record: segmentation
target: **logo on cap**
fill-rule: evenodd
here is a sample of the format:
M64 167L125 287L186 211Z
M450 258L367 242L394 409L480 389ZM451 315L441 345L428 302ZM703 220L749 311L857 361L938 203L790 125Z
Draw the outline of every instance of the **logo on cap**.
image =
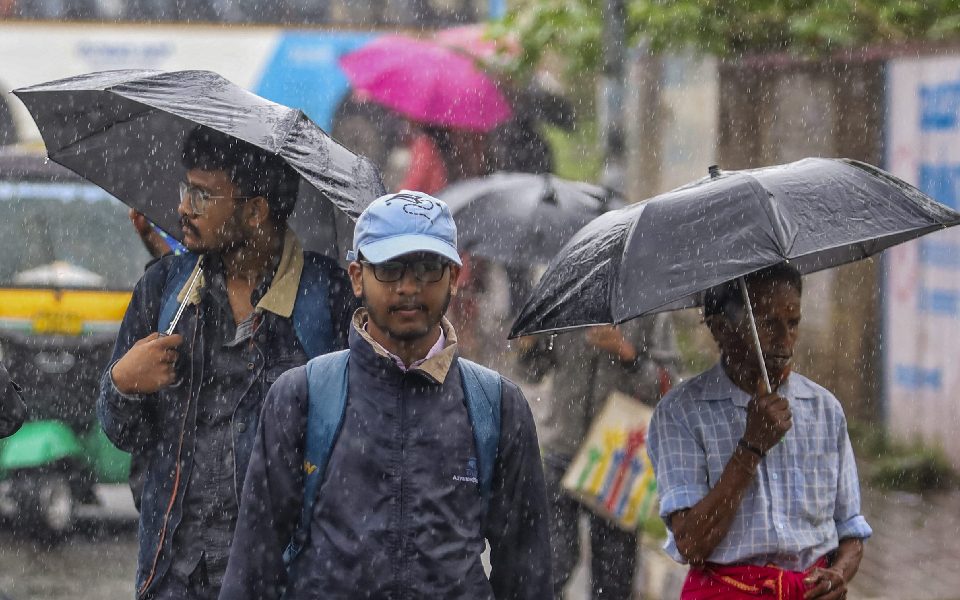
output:
M430 214L437 206L430 197L405 193L397 193L384 202L388 206L395 201L399 201L403 203L402 209L406 213L412 215L430 219Z

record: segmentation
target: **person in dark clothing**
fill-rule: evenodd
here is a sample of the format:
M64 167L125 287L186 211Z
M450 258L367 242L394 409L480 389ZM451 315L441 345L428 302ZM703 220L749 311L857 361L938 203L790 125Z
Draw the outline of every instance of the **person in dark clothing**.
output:
M295 535L304 501L306 476L315 466L305 459L308 413L318 388L308 383L308 369L323 359L284 373L268 394L247 473L236 534L220 599L233 600L283 598L404 598L539 599L552 598L548 514L537 436L531 412L518 386L489 370L501 386L499 442L493 467L489 499L484 513L482 452L475 443L469 396L463 389L455 330L443 315L456 287L461 261L456 249L456 228L445 203L419 192L404 192L379 198L359 217L349 271L354 292L365 304L354 316L350 337L344 416L305 526L307 540L297 539L300 550L287 567L283 552ZM488 540L492 570L488 578L480 559Z
M137 597L155 599L216 598L226 566L244 477L263 400L271 384L287 369L303 364L312 356L344 347L355 303L346 274L332 259L304 251L286 221L296 201L297 175L274 157L227 136L200 127L189 135L183 152L188 180L181 185L180 217L188 254L165 256L149 267L138 283L121 326L112 360L102 379L97 413L106 434L116 446L131 453L141 479L131 483L140 509ZM182 308L182 318L165 320L169 306ZM171 324L178 333L159 335Z
M11 380L5 367L0 362L0 438L11 436L19 430L26 418L27 410L20 393L20 387Z

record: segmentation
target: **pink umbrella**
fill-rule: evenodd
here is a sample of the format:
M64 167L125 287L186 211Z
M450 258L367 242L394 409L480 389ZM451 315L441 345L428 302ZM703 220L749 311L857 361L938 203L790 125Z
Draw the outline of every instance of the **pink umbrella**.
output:
M492 79L480 70L472 59L460 53L434 43L403 36L385 36L340 58L340 63L358 96L368 98L419 122L485 133L508 119L512 113L509 103Z
M468 55L479 60L484 64L496 66L498 63L515 58L519 55L521 50L520 45L514 37L495 39L487 35L488 28L486 24L477 24L460 26L444 29L437 32L434 39L441 45Z

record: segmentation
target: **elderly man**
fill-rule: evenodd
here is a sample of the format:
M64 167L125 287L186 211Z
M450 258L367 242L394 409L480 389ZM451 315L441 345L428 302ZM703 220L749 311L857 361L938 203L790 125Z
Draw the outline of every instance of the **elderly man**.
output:
M657 407L650 427L649 446L661 497L661 515L670 529L666 549L675 560L692 565L681 596L685 600L753 598L767 593L788 600L804 598L838 600L846 596L848 584L857 571L863 553L863 541L873 533L861 514L858 478L842 408L832 393L790 369L800 322L802 282L798 271L783 264L750 275L746 279L773 394L762 391L761 373L741 293L735 282L710 289L705 296L704 317L722 356L718 364L673 390Z

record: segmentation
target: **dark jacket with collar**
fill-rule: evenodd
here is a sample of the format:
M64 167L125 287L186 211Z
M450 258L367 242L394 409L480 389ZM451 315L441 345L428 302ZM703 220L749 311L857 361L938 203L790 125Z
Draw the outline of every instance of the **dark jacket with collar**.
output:
M140 516L137 597L141 597L160 581L170 568L174 534L182 517L184 490L190 478L196 441L197 398L200 384L217 375L204 373L205 355L213 350L203 345L201 303L210 299L195 291L193 305L186 308L176 330L184 336L177 365L179 383L147 396L124 396L117 391L110 376L111 366L139 340L155 331L170 271L177 257L168 256L150 266L136 287L121 326L110 367L104 373L97 405L98 415L106 435L118 448L132 453L133 459L145 469L139 500ZM310 252L303 252L289 235L281 262L264 297L256 304L263 318L253 341L256 351L248 367L248 376L241 381L231 419L235 489L241 490L263 401L270 386L286 370L304 364L308 358L297 338L290 318L276 313L290 314L293 302L324 302L329 308L335 334L334 347L344 347L349 323L349 315L355 305L347 276L332 259ZM329 298L306 298L297 293L300 277L326 277L329 281Z
M518 387L507 380L502 381L501 435L488 514L483 519L478 485L469 465L476 457L474 439L459 373L455 331L444 322L448 346L422 364L405 372L360 328L361 310L351 331L347 403L343 425L331 455L314 510L309 543L293 562L289 582L281 555L298 522L303 492L303 451L308 399L305 367L290 370L277 381L266 400L246 480L235 538L220 598L234 600L278 598L286 586L285 599L372 598L408 599L431 598L511 599L552 597L547 505L535 427L529 407ZM492 571L488 580L480 561L486 540L490 543Z
M4 366L0 363L0 438L11 436L21 427L26 418L27 410L20 393L20 389L10 378Z

